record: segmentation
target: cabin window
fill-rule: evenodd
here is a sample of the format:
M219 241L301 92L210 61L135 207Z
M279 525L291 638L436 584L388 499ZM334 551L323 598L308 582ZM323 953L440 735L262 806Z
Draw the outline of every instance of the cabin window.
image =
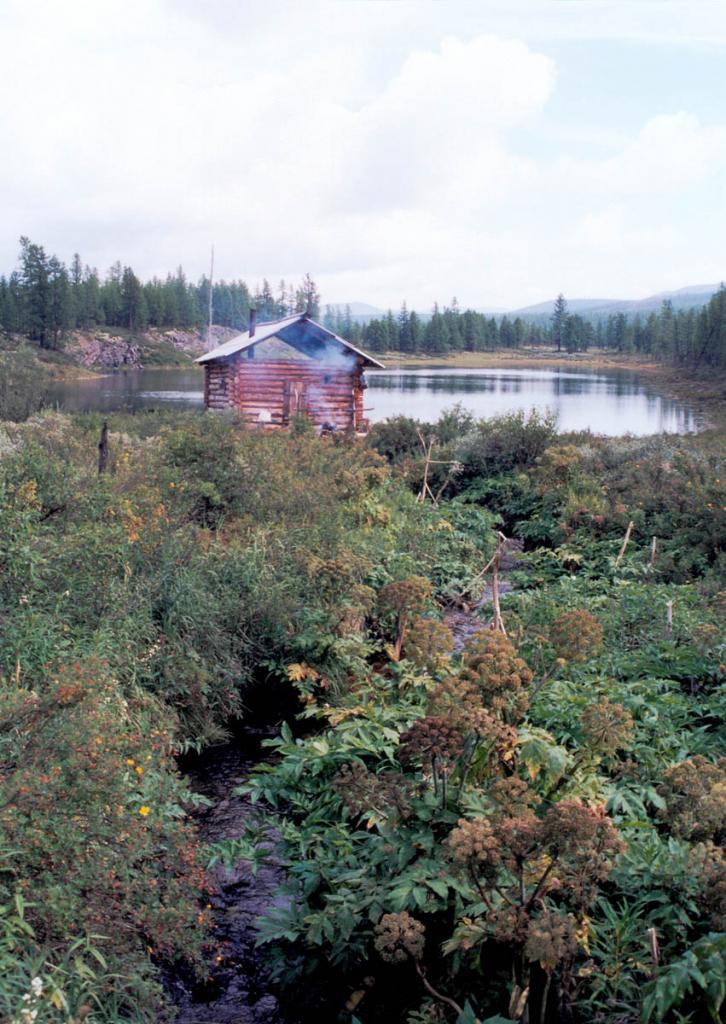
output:
M324 384L330 384L332 379L330 374L325 374L322 379Z

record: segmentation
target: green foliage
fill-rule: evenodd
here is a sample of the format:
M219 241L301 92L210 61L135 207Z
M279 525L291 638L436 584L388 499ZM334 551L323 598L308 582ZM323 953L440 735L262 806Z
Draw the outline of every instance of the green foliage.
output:
M30 350L21 349L16 352L0 353L0 420L22 421L42 408L47 401L48 393L48 374L33 358Z
M402 419L376 428L368 445L342 435L320 441L303 428L286 433L247 432L226 418L180 414L111 417L109 472L97 476L98 417L41 413L0 433L0 836L0 1006L11 1021L26 1006L44 1020L152 1021L163 1008L156 965L179 957L197 964L207 928L199 846L188 816L192 797L176 770L173 752L214 742L244 710L253 685L278 698L296 691L303 736L285 725L247 789L262 811L247 833L212 850L212 860L246 859L256 871L271 855L286 865L287 891L261 922L261 938L281 979L308 978L316 968L385 977L356 1007L357 1020L464 1021L569 1018L611 1024L718 1020L722 989L724 734L721 451L709 438L605 439L557 436L547 418L520 416L477 422L456 409L422 431L435 436L445 469L461 461L438 504L418 502L422 452L416 425ZM507 636L484 629L463 645L440 619L446 602L485 598L463 624L474 630L490 619L488 572L500 525L526 542L500 599ZM629 521L634 523L626 553L617 558Z
M262 682L273 692L299 671L311 692L344 695L366 678L378 641L364 634L379 588L417 574L428 593L439 592L451 577L467 582L478 570L489 539L468 536L467 514L427 508L419 521L412 518L413 497L392 482L380 458L353 440L337 438L325 443L305 432L274 436L242 432L233 422L211 416L111 417L109 472L97 476L98 416L70 417L47 412L21 424L4 423L0 456L0 658L3 869L0 873L0 903L7 908L0 955L9 966L0 985L2 1016L14 1017L29 991L39 1019L66 1021L89 1004L99 1020L154 1020L162 1001L155 964L181 957L194 963L208 923L198 908L204 889L193 828L187 818L191 796L177 775L171 752L220 739L229 720L243 715L248 685ZM30 985L37 976L42 986L37 1000Z

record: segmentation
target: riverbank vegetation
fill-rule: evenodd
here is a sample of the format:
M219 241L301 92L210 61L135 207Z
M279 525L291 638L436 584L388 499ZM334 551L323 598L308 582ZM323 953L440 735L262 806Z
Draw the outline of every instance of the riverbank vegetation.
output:
M480 422L455 409L430 426L400 418L376 426L368 439L314 437L303 420L285 435L242 430L232 419L183 413L110 417L107 471L97 471L100 417L42 412L0 428L0 774L0 923L0 1017L17 1022L150 1022L169 1012L159 978L176 963L206 976L218 958L204 868L211 858L264 860L272 844L288 875L285 892L261 924L261 936L280 985L292 985L297 1013L309 1020L431 1022L716 1022L724 996L724 557L726 545L723 450L716 434L610 439L557 433L555 422L535 414ZM249 788L261 810L261 822L239 839L203 850L194 830L195 797L176 768L178 755L219 741L260 689L298 703ZM502 534L524 548L508 569L498 612L492 605L492 571L502 560ZM452 607L466 623L465 637L449 628Z

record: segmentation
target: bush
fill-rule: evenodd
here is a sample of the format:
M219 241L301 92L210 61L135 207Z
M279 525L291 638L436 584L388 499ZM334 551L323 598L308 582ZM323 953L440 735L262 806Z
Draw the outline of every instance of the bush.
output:
M533 409L529 414L522 411L479 421L474 429L459 440L455 448L456 457L463 465L462 481L470 481L480 477L488 477L516 470L526 470L534 467L556 435L556 417L549 413L543 414Z
M23 421L43 407L48 402L50 377L47 371L36 359L30 349L24 348L14 352L0 353L0 420Z

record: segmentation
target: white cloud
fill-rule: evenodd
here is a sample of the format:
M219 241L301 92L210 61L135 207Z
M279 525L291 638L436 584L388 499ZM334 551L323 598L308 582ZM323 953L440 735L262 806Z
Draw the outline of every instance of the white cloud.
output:
M583 157L570 135L549 154L538 145L558 82L553 58L524 41L533 31L558 37L640 33L652 4L552 4L543 0L450 4L331 2L244 4L159 0L14 0L2 7L0 41L0 194L4 209L0 265L12 266L19 233L27 233L67 259L75 248L103 269L119 257L147 276L183 264L192 276L205 271L210 242L215 241L220 273L254 280L314 272L327 299L427 305L457 292L464 302L501 305L528 301L564 288L572 295L600 273L607 291L637 286L630 268L612 266L613 253L637 254L650 268L637 278L641 288L666 267L667 247L685 236L652 207L654 196L671 197L685 211L693 190L708 186L724 169L726 129L687 113L655 113L638 131L608 130L601 158ZM676 1L664 8L662 32L682 27L685 6ZM706 266L718 262L715 245L700 247ZM597 110L583 127L597 136ZM704 21L717 29L712 9Z
M696 184L709 174L726 169L726 125L703 125L695 115L683 111L669 115L659 115L648 120L639 133L617 156L605 162L600 170L600 180L603 186L625 192L667 192Z

